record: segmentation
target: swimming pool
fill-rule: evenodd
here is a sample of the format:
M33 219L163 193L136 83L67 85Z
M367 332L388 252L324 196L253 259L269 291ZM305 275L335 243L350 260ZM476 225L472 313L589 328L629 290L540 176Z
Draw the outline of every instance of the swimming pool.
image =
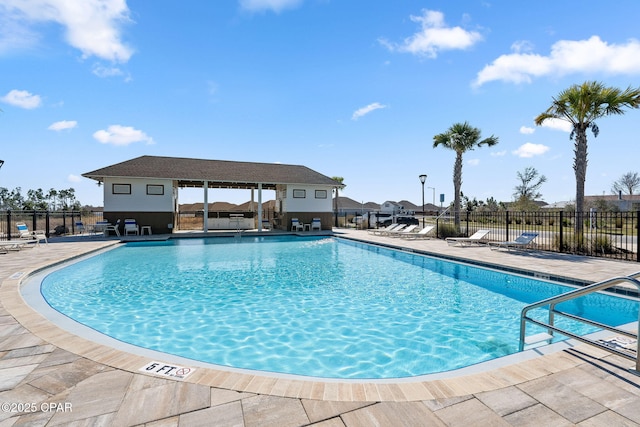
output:
M258 237L244 238L175 239L164 242L130 243L47 274L40 287L46 302L61 313L100 332L127 343L222 366L317 377L355 379L401 378L451 370L517 352L520 310L525 304L567 291L567 287L524 277L336 238L304 237ZM564 310L586 314L605 324L623 324L638 319L636 301L596 294L563 306ZM564 327L583 334L593 330L564 323Z

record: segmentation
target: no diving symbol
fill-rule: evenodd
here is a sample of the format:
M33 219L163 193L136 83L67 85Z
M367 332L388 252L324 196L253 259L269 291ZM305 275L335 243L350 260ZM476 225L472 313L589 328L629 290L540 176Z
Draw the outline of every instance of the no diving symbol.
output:
M178 376L182 377L188 375L192 369L184 367L186 368L180 368L176 370L175 374Z

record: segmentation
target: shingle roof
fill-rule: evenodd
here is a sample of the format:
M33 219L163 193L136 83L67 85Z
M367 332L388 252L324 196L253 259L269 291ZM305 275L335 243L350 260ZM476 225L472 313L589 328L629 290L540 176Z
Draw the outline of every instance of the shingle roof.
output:
M204 181L209 181L209 187L236 188L246 188L257 187L257 183L262 183L264 188L272 188L277 184L303 184L326 185L334 187L343 187L340 183L305 166L268 163L259 163L172 157L149 156L143 156L82 174L82 176L99 181L103 181L105 177L118 178L156 178L177 180L180 186L202 186Z

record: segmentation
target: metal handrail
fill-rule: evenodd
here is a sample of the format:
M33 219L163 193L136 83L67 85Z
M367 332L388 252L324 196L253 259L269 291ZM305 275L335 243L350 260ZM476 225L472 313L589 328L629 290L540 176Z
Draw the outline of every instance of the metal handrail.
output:
M636 286L640 293L640 271L630 275L612 278L581 288L525 306L521 312L520 339L520 351L524 350L526 330L526 323L529 322L547 329L551 336L554 331L584 343L592 345L636 362L635 371L640 373L640 358L637 357L640 352L640 340L638 340L638 335L627 331L587 319L568 313L560 311L555 308L557 304L589 294L606 289L617 283L626 282L630 283ZM603 329L636 339L636 356L605 345L599 342L580 336L559 328L554 325L556 314ZM528 311L549 305L549 322L545 323L527 316ZM640 323L640 313L639 315L639 325Z

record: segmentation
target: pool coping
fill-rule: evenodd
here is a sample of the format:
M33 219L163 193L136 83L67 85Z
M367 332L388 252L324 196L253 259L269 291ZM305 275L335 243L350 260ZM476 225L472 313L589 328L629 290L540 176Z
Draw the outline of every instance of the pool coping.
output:
M495 363L488 371L460 373L460 370L443 373L441 378L414 377L405 379L375 380L352 380L300 378L282 374L273 375L257 372L238 372L228 369L196 368L192 375L181 381L242 392L264 394L285 397L340 401L411 401L464 396L484 391L494 390L539 378L581 364L581 359L571 356L572 345L568 343L564 350L558 348L548 355L539 349L529 351L524 359L507 361L504 357L473 366ZM7 310L18 322L35 335L60 348L102 364L134 373L149 375L138 370L150 362L149 357L137 355L80 337L55 325L26 303L20 291L23 281L37 272L78 257L85 256L102 249L95 249L51 263L38 266L11 276L3 281L0 287L0 299ZM608 352L579 345L579 351L597 358L609 356ZM504 362L508 363L502 367L495 364Z

